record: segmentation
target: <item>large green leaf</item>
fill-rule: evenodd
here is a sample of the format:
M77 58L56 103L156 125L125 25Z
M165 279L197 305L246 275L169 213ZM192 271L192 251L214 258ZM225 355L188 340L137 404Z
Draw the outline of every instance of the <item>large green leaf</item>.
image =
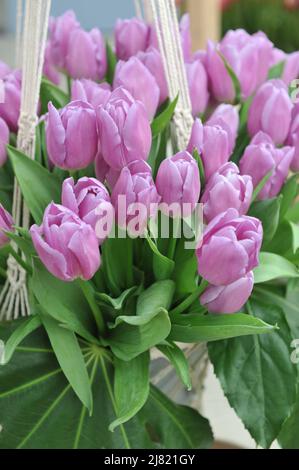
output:
M152 136L154 137L163 132L165 129L170 123L174 113L178 100L178 96L177 96L174 101L171 102L164 111L157 116L153 121L151 125L152 131Z
M141 421L137 418L124 426L122 425L112 433L108 430L110 424L116 417L115 401L113 395L113 371L112 366L104 351L100 348L86 346L82 350L88 370L94 398L93 416L89 417L87 410L78 399L67 381L54 355L47 338L41 328L35 333L31 334L17 350L11 362L7 365L0 368L0 411L2 431L0 433L0 449L70 449L74 448L93 449L151 448L152 444ZM0 327L0 337L5 338L10 335L14 326L7 323Z
M146 315L156 311L160 308L169 309L171 305L175 288L174 282L170 280L166 280L164 281L160 281L151 285L149 288L142 292L138 298L136 311L137 315Z
M4 348L3 354L1 358L0 364L3 365L8 363L12 357L16 349L23 340L31 333L41 326L41 321L39 316L35 315L26 319L22 319L19 323L19 325L12 334L7 341Z
M92 394L88 375L83 356L76 337L74 333L60 326L54 319L47 315L42 315L42 322L45 328L58 362L63 372L74 391L83 404L89 411L92 415Z
M149 401L142 410L140 414L144 417L147 427L151 430L153 435L158 444L162 444L162 448L173 449L197 449L208 448L212 445L213 437L209 422L204 418L195 410L189 407L177 405L171 401L156 388L152 386L151 388Z
M45 208L53 201L58 203L60 202L61 184L60 179L36 162L32 160L16 149L8 145L8 154L11 160L17 180L19 184L26 203L36 223L40 224L42 220Z
M161 254L157 246L153 240L149 237L146 238L148 246L152 252L153 260L153 269L156 280L163 280L171 278L175 265L174 261Z
M48 103L51 101L56 108L61 108L65 106L69 102L69 98L67 94L60 88L55 85L47 79L43 78L41 83L40 96L42 108L42 114L46 114L48 111Z
M295 265L286 259L276 254L272 253L260 252L260 265L254 270L254 274L255 284L261 283L276 279L283 278L299 278L299 272Z
M250 304L250 312L265 321L279 324L279 330L271 335L257 335L209 344L209 355L214 367L215 372L231 405L235 410L257 443L263 447L269 447L279 433L283 423L290 413L295 400L297 371L290 359L290 351L291 338L290 331L282 310L278 307L252 300Z
M133 257L132 246L133 240L123 234L125 238L108 238L102 246L102 250L103 262L102 267L106 280L108 286L112 294L118 296L125 290L133 286L133 270L132 272Z
M279 223L280 215L280 211L282 196L281 197L260 201L254 202L250 208L249 215L258 218L262 223L264 232L263 241L264 245L271 241L276 232Z
M121 424L122 424L128 421L137 414L147 401L149 393L149 355L148 351L131 360L129 363L116 358L115 357L114 364L115 368L114 385L114 392L118 418L110 425L110 430L112 431Z
M106 340L115 355L120 359L124 361L129 361L164 340L169 334L171 326L168 314L165 309L160 309L150 314L137 316L122 316L117 318L116 323Z
M192 385L189 365L187 360L182 350L174 343L169 343L169 345L161 345L157 347L162 353L162 354L166 356L170 363L172 364L186 389L189 391L192 389Z
M79 290L76 283L67 283L60 280L50 274L37 258L34 265L34 271L33 276L30 281L30 286L39 303L49 315L72 331L83 337L88 341L97 343L97 339L92 335L96 333L96 328L87 303L80 289Z
M298 189L298 175L293 175L292 177L288 179L281 192L282 197L281 212L280 216L282 220L287 213L293 202L296 197Z
M299 449L299 393L297 393L297 400L292 413L289 417L284 424L279 437L279 442L281 446L285 449Z
M169 339L176 341L189 343L205 341L216 341L220 339L234 338L235 337L256 334L271 333L276 327L266 323L260 319L245 314L223 315L207 315L189 314L183 315L179 314L171 315L172 327Z

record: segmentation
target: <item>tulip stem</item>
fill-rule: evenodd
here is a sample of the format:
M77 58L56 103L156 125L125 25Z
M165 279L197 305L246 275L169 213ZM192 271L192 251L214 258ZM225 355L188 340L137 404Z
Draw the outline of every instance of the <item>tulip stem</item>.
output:
M208 281L207 281L203 279L200 284L192 294L188 297L180 304L168 313L171 315L180 314L186 311L195 301L206 289L208 286Z
M104 335L106 331L106 328L101 310L95 299L94 291L92 287L89 282L79 279L78 281L81 289L90 307L92 312L100 334Z
M72 86L71 77L68 75L66 75L67 83L67 89L70 100L71 98L71 92Z

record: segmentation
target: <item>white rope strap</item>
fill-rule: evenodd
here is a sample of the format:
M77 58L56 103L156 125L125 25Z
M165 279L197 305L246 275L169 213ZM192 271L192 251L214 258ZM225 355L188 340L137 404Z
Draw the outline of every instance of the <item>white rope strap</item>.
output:
M37 112L40 88L46 43L51 0L26 0L23 33L22 70L22 82L21 105L17 143L17 147L31 159L35 158L35 150L36 126L38 121ZM26 280L26 272L10 255L7 266L7 280L0 295L0 319L10 320L30 314ZM12 215L16 226L21 226L28 229L30 222L30 214L28 209L24 204L19 186L15 180ZM20 38L21 36L21 28L22 4L19 0L17 19ZM17 246L13 244L13 249L18 250Z
M156 30L164 69L169 92L169 97L172 101L178 96L178 103L175 111L173 120L176 133L177 143L179 150L185 150L189 140L193 123L192 110L188 84L181 43L178 19L174 0L147 0L150 4L154 23Z

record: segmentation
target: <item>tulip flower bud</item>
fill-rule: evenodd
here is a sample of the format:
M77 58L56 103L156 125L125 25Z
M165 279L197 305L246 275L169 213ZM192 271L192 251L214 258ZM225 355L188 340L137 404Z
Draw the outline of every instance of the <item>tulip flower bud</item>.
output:
M287 144L293 147L294 147L294 157L291 164L291 170L295 172L299 172L299 104L296 104L293 109L292 114L292 121L289 134L287 141Z
M7 155L6 146L9 142L9 129L5 121L1 118L0 119L0 167L4 165L7 159Z
M136 57L141 61L153 76L155 79L160 91L160 95L159 104L160 105L167 99L168 95L168 88L165 76L161 55L159 51L155 47L151 47L145 52L139 52Z
M117 88L112 94L109 100L105 106L100 106L97 110L98 125L101 154L107 164L113 169L119 171L130 162L136 160L146 160L149 154L151 145L151 129L144 106L141 102L135 101L131 95L123 88Z
M98 137L97 130L96 113L92 106L87 103L79 101L69 103L66 107L59 111L50 102L48 107L49 111L46 126L46 139L49 158L53 164L63 169L74 170L85 168L94 161L98 151Z
M78 79L83 78L95 80L102 80L106 74L107 66L107 58L105 41L100 30L95 28L88 32L81 29L76 29L71 33L66 61L66 70L72 78Z
M211 221L204 232L201 246L197 249L198 269L199 274L210 283L215 286L225 286L233 283L247 274L255 268L259 263L259 254L262 242L263 234L262 224L258 219L247 216L240 217L236 209L230 209L226 212L222 213Z
M11 71L11 70L9 66L4 62L0 60L0 79L2 79L7 75L12 72Z
M215 313L232 314L240 311L249 298L252 292L254 284L254 277L252 272L249 272L248 274L229 285L223 286L209 286L201 297L200 300L201 304L205 306L211 313Z
M194 150L196 149L200 155L201 153L202 155L203 146L204 130L202 122L199 118L196 118L193 125L191 133L190 140L188 144L187 151L192 155Z
M11 131L16 133L18 129L18 122L20 113L21 95L21 71L14 71L4 77L3 81L4 85L4 102L0 104L0 117L5 120L10 130Z
M258 33L251 35L241 29L233 31L228 31L224 38L217 46L211 42L208 43L207 58L207 69L211 82L213 94L216 99L220 101L232 101L235 97L235 92L232 81L227 71L221 55L222 54L237 76L240 82L243 99L246 99L253 94L260 84L266 80L271 63L273 45L263 33Z
M190 18L189 14L184 14L181 19L180 24L180 32L183 54L185 62L190 62L192 58L192 41L190 23Z
M160 90L156 80L152 74L137 57L131 57L128 62L119 61L116 67L113 88L122 87L126 88L135 100L141 101L144 105L150 120L153 118L157 110L160 100Z
M64 181L62 189L62 205L73 211L82 220L96 230L97 223L100 221L104 214L104 212L108 212L113 210L110 200L109 193L103 184L94 178L83 177L78 180L75 185L73 178L69 178ZM101 243L104 241L102 238L98 241Z
M72 101L76 101L78 100L82 101L87 102L96 108L100 105L105 105L108 101L111 95L111 86L107 83L101 83L99 84L91 80L85 79L75 80L72 85L71 96Z
M275 144L279 145L283 144L287 137L290 129L292 108L293 106L286 86L282 80L271 80L262 85L254 98L249 110L248 121L248 129L251 136L252 137L261 130L269 135L273 140Z
M62 15L56 18L52 17L50 18L49 27L49 38L52 55L53 62L58 68L65 69L66 67L66 59L68 52L69 47L70 37L73 31L79 29L80 25L76 18L75 14L72 10L68 10Z
M45 50L45 54L43 70L43 74L46 78L52 82L57 85L59 85L60 81L60 75L56 66L54 62L51 42L48 39Z
M187 217L192 213L199 200L200 192L200 178L198 166L196 161L186 150L162 161L157 174L156 181L157 190L161 197L163 202L169 206L169 213L174 217Z
M128 227L129 232L139 235L143 233L146 227L148 219L155 216L161 199L158 193L151 174L146 165L143 169L143 163L139 162L131 162L128 166L123 168L112 192L111 200L115 209L118 224L122 227ZM139 168L143 172L135 172Z
M222 104L217 107L212 115L207 122L207 125L218 125L224 129L228 133L229 141L229 152L232 153L235 147L238 134L239 126L239 114L236 106L234 106L227 104Z
M82 221L77 215L65 207L51 203L47 208L44 214L42 226L33 225L30 230L34 246L41 260L48 270L56 277L66 282L70 282L78 278L86 280L91 279L100 267L100 255L97 238L95 233L91 226Z
M234 208L238 211L239 215L243 215L247 213L252 199L253 187L251 176L245 175L240 177L238 166L231 162L229 162L220 167L219 169L209 180L205 188L201 201L204 205L204 216L207 222L209 222L215 217L221 213L226 211L230 208Z
M205 125L203 131L203 145L201 157L203 162L205 173L205 177L207 181L222 165L228 161L231 154L230 150L230 146L229 133L219 125Z
M192 113L194 117L195 117L204 112L208 104L209 99L208 84L208 79L206 71L200 60L193 60L195 61L186 64L186 69L191 101L192 107Z
M244 154L240 161L240 170L242 175L250 175L252 178L253 185L256 189L258 185L271 170L273 172L258 195L259 200L267 199L275 197L280 191L288 175L290 166L294 157L295 149L291 147L276 148L271 138L266 134L259 132L254 138L249 146L245 150Z
M4 208L2 204L0 204L0 247L2 247L11 242L10 241L9 237L5 234L6 231L9 232L13 231L13 226L14 222L12 217L9 212L7 212Z
M150 43L150 27L143 21L134 17L133 19L122 20L118 19L116 23L114 34L115 38L116 54L119 59L125 61L134 56L140 51L145 51L148 47Z

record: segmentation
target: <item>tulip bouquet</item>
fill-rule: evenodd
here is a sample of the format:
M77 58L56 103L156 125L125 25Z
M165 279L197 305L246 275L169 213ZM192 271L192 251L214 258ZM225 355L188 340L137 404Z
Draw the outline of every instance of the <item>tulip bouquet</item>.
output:
M8 255L16 259L26 274L31 316L0 323L2 346L0 374L0 448L206 448L212 445L213 433L208 421L194 408L176 403L151 383L150 354L154 350L169 361L183 386L189 391L197 380L190 372L188 345L206 344L211 363L229 401L258 445L268 448L277 437L283 447L298 447L299 399L298 391L299 297L299 213L297 172L299 168L299 107L294 102L296 92L291 85L299 75L298 55L289 55L277 50L263 33L251 35L242 30L228 32L219 44L208 43L207 50L192 54L188 18L181 20L181 37L195 121L187 148L178 152L170 124L178 101L170 102L155 30L138 19L117 21L113 49L98 30L84 31L71 11L61 17L51 20L40 98L35 161L16 150L22 74L0 63L0 77L4 83L5 99L0 106L0 239L1 281L4 285ZM11 213L13 179L17 179L32 220L30 231L15 225Z

